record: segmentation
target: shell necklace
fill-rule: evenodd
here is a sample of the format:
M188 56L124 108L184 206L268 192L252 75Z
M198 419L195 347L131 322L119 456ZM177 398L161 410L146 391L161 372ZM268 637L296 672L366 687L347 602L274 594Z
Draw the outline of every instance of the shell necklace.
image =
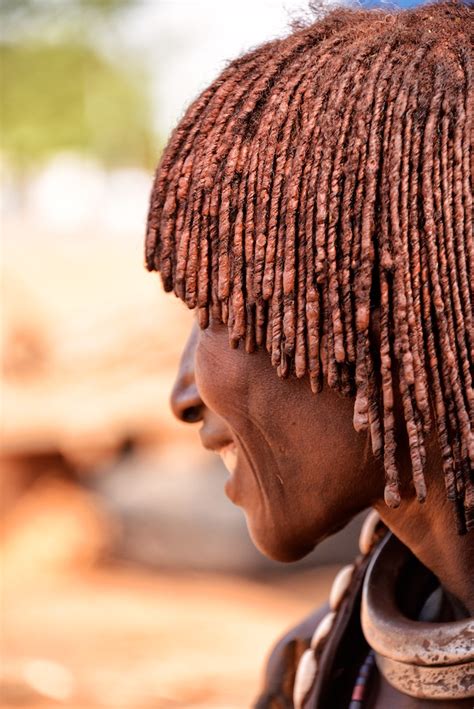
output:
M332 628L338 611L351 582L355 566L354 564L348 564L341 569L336 576L329 595L329 602L330 610L322 619L314 631L309 648L301 656L296 672L293 691L293 701L295 709L303 709L304 702L316 678L318 670L317 657ZM364 521L359 538L359 545L360 551L363 556L370 554L377 539L376 530L381 522L380 517L375 510L371 510Z

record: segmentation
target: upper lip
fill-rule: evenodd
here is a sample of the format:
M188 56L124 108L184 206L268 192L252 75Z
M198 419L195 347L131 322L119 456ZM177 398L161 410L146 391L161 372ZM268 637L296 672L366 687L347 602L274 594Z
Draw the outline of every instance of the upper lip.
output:
M208 450L215 452L217 452L221 450L234 442L228 435L223 435L222 433L214 432L216 433L205 432L201 430L199 433L203 447Z

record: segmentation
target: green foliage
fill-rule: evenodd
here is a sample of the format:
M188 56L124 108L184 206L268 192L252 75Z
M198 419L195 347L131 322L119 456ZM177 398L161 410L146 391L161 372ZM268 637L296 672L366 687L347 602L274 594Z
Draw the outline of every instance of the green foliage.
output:
M94 38L94 30L113 14L131 7L131 0L66 0L45 2L40 0L0 0L0 19L16 29L7 35L9 40L0 41L1 93L1 150L16 167L27 168L57 151L75 150L94 156L109 166L130 164L150 166L156 159L156 140L151 127L151 109L148 84L143 73L132 69L128 60L113 63L105 58L91 42ZM89 30L86 34L83 27L90 20ZM52 36L47 31L54 25L55 30Z
M37 45L0 46L0 59L2 67L2 148L13 161L25 165L36 161L57 150L75 149L93 154L108 164L147 163L152 141L150 126L150 110L146 96L138 80L134 80L108 63L90 47L75 45Z

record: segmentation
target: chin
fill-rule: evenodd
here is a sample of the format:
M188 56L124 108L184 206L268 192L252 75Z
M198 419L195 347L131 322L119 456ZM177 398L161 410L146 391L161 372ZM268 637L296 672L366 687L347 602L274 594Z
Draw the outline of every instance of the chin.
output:
M245 512L248 530L253 543L260 552L267 557L278 562L289 563L297 561L308 555L323 541L339 531L352 519L352 515L342 520L326 519L322 513L306 525L292 525L288 523L288 517L284 518L280 524L274 518L270 519L265 515L256 515Z
M295 562L306 556L313 551L315 547L322 539L314 541L303 540L296 535L289 533L287 529L284 532L273 524L267 525L256 522L246 515L248 530L252 541L256 547L263 555L272 560L285 563Z

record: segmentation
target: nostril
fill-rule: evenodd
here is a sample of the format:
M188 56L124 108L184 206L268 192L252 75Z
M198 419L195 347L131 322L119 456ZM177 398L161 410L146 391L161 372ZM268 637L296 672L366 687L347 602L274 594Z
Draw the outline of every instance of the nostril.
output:
M192 406L185 408L182 412L181 417L184 422L189 423L195 423L201 420L202 416L201 407L197 406Z
M188 387L181 391L179 387L175 387L172 393L170 400L171 409L178 420L185 423L195 423L201 421L203 417L203 412L204 406L195 388Z

